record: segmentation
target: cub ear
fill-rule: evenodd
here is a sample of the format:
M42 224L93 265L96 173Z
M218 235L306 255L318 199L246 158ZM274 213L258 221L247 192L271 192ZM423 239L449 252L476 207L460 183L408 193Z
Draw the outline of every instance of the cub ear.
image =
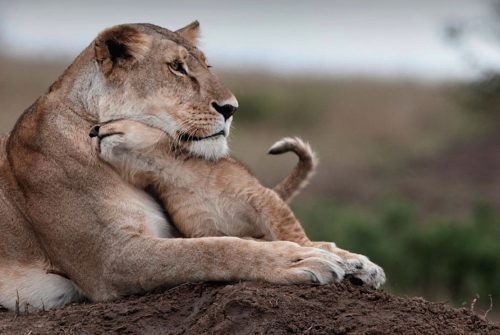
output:
M132 26L128 25L119 25L105 30L100 33L95 41L95 55L101 71L104 77L110 80L117 79L125 72L131 68L133 64L143 59L150 47L151 38L147 35L142 33Z
M200 25L198 21L194 21L188 25L174 32L178 34L195 46L197 46L199 42L198 40L200 36Z

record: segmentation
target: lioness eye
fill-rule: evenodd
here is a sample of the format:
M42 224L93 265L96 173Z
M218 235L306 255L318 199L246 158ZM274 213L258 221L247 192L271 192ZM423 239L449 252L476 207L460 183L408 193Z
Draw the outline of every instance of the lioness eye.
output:
M174 71L175 71L184 75L188 74L187 73L183 65L184 64L179 62L175 62L173 63L169 63L170 68Z

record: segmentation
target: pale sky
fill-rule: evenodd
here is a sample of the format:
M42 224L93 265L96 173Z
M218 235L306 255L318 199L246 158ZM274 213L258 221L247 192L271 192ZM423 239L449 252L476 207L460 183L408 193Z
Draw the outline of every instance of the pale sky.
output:
M104 28L122 23L148 22L173 30L177 29L196 19L200 21L203 36L201 48L215 67L223 67L228 65L245 69L261 68L281 72L305 72L333 74L359 74L389 76L413 76L421 78L436 79L451 77L470 78L473 74L471 67L455 49L444 41L444 28L447 23L459 20L470 22L483 20L487 15L487 0L315 0L245 1L227 0L209 1L195 0L173 1L140 0L32 1L14 1L0 0L0 38L4 48L15 54L38 54L48 57L61 53L75 57ZM483 52L488 62L500 67L500 51L476 41L470 45Z

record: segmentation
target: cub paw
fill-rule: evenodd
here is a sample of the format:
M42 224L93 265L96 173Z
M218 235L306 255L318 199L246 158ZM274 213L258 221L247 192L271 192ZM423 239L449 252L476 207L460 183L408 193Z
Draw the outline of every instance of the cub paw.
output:
M153 148L166 136L162 131L148 126L136 121L126 120L118 120L94 126L91 130L89 136L98 140L94 142L103 160L113 160L114 156L118 156L127 152L127 154L134 153L141 153L145 152L149 149Z
M324 250L335 254L338 249L335 243L331 242L309 242L311 243L306 246L308 246Z
M381 267L374 263L369 260L366 256L355 254L351 254L349 258L344 260L344 264L346 267L346 272L351 278L355 278L361 280L363 284L367 285L376 289L385 283L386 279L385 272ZM357 281L352 281L355 283Z

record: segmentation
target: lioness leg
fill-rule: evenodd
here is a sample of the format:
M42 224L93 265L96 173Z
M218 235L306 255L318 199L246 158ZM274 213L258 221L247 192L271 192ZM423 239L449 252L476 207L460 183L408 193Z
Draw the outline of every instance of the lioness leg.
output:
M326 251L315 248L305 248L290 242L257 242L231 237L208 237L210 238L181 239L134 238L127 241L126 245L122 246L120 253L111 254L102 268L106 271L102 277L112 286L104 291L114 290L114 296L102 297L90 297L94 299L108 299L126 292L147 292L159 287L173 286L188 281L219 281L258 280L281 284L324 283L340 282L344 275L343 265L339 257Z

